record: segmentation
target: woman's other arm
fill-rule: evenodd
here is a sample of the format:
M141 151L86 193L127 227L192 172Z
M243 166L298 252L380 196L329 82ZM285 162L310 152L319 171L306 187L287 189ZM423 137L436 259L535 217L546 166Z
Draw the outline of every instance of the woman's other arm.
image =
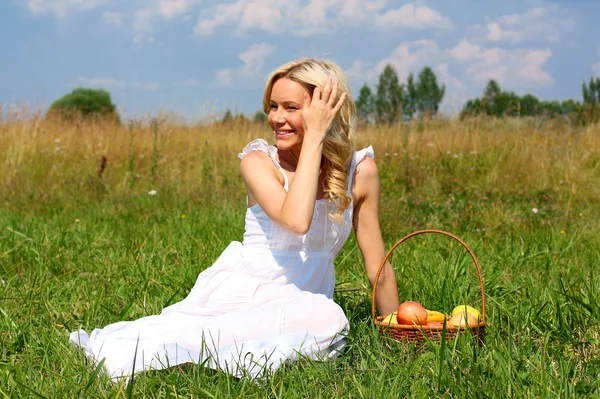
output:
M373 160L367 157L358 165L355 180L354 192L358 201L354 211L354 228L359 248L362 254L371 287L373 287L378 269L386 253L380 227L379 218L380 182L377 166ZM399 305L396 277L391 265L388 260L383 268L378 281L376 301L378 312L382 315L387 315L397 310Z

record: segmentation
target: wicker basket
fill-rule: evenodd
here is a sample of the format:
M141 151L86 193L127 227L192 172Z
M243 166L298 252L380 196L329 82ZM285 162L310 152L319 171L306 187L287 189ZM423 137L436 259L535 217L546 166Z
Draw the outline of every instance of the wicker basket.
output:
M447 341L459 335L468 331L476 337L481 345L484 341L486 307L483 280L479 264L473 252L462 240L450 233L438 230L420 230L412 233L397 241L388 252L382 262L377 273L373 287L372 300L372 318L381 335L389 336L394 339L415 342L431 340L441 340L444 329L444 326L429 326L413 325L391 324L382 322L385 317L376 315L376 297L377 285L379 278L384 266L392 252L402 243L414 236L431 233L444 235L452 238L457 241L467 250L475 265L478 274L481 293L481 320L478 325L471 327L464 327L460 328L446 324L445 328Z

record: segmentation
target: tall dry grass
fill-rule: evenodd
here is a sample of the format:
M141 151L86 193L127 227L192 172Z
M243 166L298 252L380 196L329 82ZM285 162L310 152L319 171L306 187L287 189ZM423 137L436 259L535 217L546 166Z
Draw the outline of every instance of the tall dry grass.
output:
M49 204L81 204L136 194L143 195L152 190L202 203L218 203L231 200L238 202L244 198L244 188L239 178L237 154L248 141L260 137L272 141L267 126L242 120L226 123L183 125L163 120L151 119L128 125L93 123L66 123L35 118L6 118L0 125L0 200L11 206L26 204L27 209L43 211ZM534 207L562 208L561 218L568 217L569 209L599 205L600 194L600 126L578 128L560 123L543 123L537 120L494 120L475 119L467 121L433 121L394 126L363 126L358 129L357 148L373 144L383 183L383 205L395 214L402 213L408 199L435 204L451 202L462 196L466 203L478 202L492 204L486 212L499 214L493 223L512 217L501 210L503 201L521 201Z

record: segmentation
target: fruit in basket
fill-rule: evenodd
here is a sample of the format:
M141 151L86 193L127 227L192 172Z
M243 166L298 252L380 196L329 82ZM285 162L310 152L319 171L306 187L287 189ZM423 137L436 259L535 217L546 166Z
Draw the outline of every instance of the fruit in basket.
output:
M464 328L468 325L470 327L476 327L479 323L478 319L472 314L467 312L462 311L457 313L456 313L449 319L448 324L451 326Z
M427 311L420 303L412 301L405 301L399 305L397 313L397 321L399 324L410 325L424 325L427 323L428 313Z
M446 315L438 311L434 311L432 310L426 309L428 314L427 320L428 324L430 322L437 322L442 323L446 319Z
M392 325L393 324L397 324L397 312L394 312L384 318L381 322L383 324L388 324Z
M439 327L439 328L443 327L443 323L435 321L431 321L426 324L427 327Z
M473 315L477 320L481 320L481 316L480 312L476 309L468 305L459 305L454 308L451 314L451 316L453 316L460 312L468 312L468 313Z

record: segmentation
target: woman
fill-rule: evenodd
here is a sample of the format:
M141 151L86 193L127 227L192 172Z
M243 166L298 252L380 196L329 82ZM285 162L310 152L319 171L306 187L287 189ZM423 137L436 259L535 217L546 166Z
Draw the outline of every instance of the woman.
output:
M304 356L314 359L324 359L335 356L343 346L348 322L341 308L332 300L335 281L334 260L353 227L371 285L385 252L378 221L380 183L371 147L352 152L355 109L346 77L337 65L329 61L304 59L286 64L271 74L265 87L263 105L276 141L275 147L260 139L252 141L240 152L242 177L247 189L248 203L243 243L232 242L212 266L200 274L192 290L184 300L164 309L161 314L132 321L116 323L88 334L81 330L71 333L71 342L81 346L96 361L104 359L107 373L114 378L150 369L159 369L187 362L199 363L240 376L256 376L267 370L276 370L283 362ZM398 296L394 272L387 263L379 280L377 303L381 314L388 314L398 308Z

